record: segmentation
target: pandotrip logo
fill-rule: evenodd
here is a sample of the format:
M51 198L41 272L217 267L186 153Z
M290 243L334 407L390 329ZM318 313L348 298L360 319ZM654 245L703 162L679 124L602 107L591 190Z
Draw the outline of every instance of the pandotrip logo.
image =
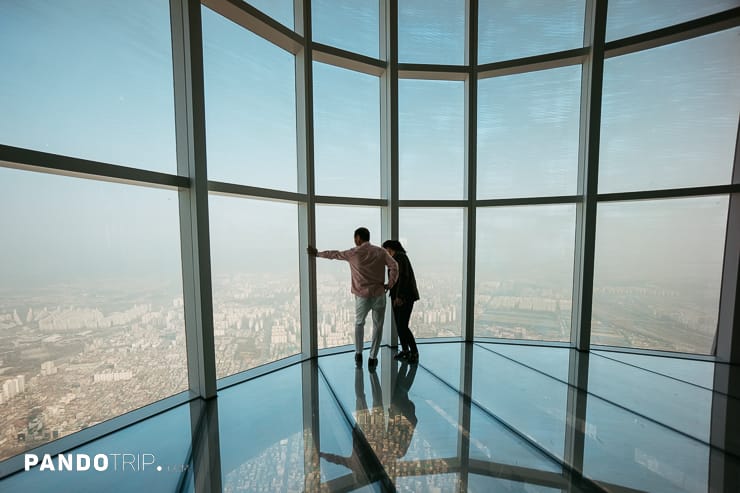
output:
M27 453L24 457L24 470L28 471L37 466L39 471L48 472L60 472L64 471L77 472L97 471L102 472L110 471L117 472L145 472L149 471L164 472L183 472L188 469L188 464L168 465L164 466L157 463L155 455L151 453L134 454L130 453L116 453L88 455L83 453L75 454L71 453L55 455L45 454L41 456Z

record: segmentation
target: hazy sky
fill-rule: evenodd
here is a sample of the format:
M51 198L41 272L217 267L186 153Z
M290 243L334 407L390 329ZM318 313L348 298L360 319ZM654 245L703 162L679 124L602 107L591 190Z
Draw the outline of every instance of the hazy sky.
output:
M0 17L0 143L175 174L176 164L168 1L138 0L134 2L1 0ZM740 102L740 28L605 61L600 183L602 192L729 183ZM0 288L62 280L145 275L178 278L179 252L176 192L105 183L0 168ZM203 7L208 172L210 179L296 191L295 58ZM478 193L480 198L575 194L576 188L581 69L577 66L483 80L479 82ZM715 276L723 245L727 198L697 198L634 204L611 203L600 206L597 236L597 277ZM380 84L377 78L318 63L314 65L316 179L318 194L373 197L380 196ZM399 82L400 184L401 199L461 199L464 195L464 83L404 80ZM499 276L568 278L572 265L575 206L500 207L478 211L478 258L481 279ZM282 271L297 272L297 205L215 196L210 201L214 273ZM581 46L584 0L480 1L480 59L482 63ZM399 57L402 62L461 64L464 60L464 1L399 1ZM401 236L420 269L437 272L461 270L463 210L401 210ZM313 1L315 40L372 56L379 56L378 5L372 1ZM737 6L740 1L611 1L608 37L614 39ZM350 248L353 228L364 224L372 229L374 242L380 242L380 209L320 206L317 212L318 248ZM292 28L292 2L259 1L254 4Z
M164 190L9 169L0 167L0 230L2 234L0 245L0 289L40 287L52 284L102 282L109 288L108 280L120 278L150 278L180 283L180 248L177 192Z
M574 195L577 191L577 176L581 72L581 66L571 66L555 69L480 80L479 86L478 179L477 193L480 199L553 195Z

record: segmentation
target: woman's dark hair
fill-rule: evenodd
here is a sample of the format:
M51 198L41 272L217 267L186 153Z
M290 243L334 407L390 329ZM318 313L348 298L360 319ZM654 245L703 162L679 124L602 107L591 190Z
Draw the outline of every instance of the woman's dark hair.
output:
M398 240L386 240L382 245L383 248L389 248L397 252L406 253L406 251Z

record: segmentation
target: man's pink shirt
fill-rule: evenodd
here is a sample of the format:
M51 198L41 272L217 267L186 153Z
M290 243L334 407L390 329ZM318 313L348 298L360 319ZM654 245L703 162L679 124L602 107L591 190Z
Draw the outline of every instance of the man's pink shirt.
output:
M349 263L351 271L351 292L356 295L365 298L380 296L384 294L385 274L385 267L388 267L389 288L393 286L398 278L398 266L395 260L383 248L373 245L369 241L345 251L331 250L318 252L316 256L329 259L344 260Z

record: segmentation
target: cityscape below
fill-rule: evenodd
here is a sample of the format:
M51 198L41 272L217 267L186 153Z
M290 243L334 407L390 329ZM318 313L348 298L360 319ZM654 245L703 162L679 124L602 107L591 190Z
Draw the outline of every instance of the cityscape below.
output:
M4 294L0 303L0 409L5 425L0 433L0 461L187 389L183 299L176 287L151 286L147 288L119 283L106 283L117 288L95 289L67 285L35 291ZM270 276L228 275L214 278L214 328L217 374L221 378L300 352L300 299L297 279ZM596 287L594 294L592 343L705 354L711 353L717 318L717 302L666 288L638 283ZM475 304L475 337L554 341L570 340L571 290L553 288L522 281L482 282L477 286ZM417 338L462 336L462 279L439 276L419 279L421 300L416 303L410 325ZM354 306L347 276L318 274L318 336L319 349L353 344ZM369 316L364 337L370 339L372 322Z

